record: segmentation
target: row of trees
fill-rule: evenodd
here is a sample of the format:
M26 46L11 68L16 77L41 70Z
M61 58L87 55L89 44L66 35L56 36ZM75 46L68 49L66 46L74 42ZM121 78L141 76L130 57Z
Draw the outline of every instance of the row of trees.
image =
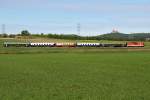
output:
M51 34L53 33L47 34L42 33L40 34L31 34L28 30L24 30L19 34L0 34L0 37L6 38L8 37L13 38L17 36L24 36L37 37L52 38L59 39L63 39L78 40L115 40L124 41L128 40L129 42L129 40L136 41L143 41L149 39L150 39L150 33L140 33L126 34L117 32L115 33L111 33L95 36L80 36L73 34L67 34L69 35L61 34Z
M0 37L6 38L10 37L8 38L15 38L17 36L30 36L31 34L28 30L24 30L20 32L22 33L20 34L8 34L6 33L0 34Z

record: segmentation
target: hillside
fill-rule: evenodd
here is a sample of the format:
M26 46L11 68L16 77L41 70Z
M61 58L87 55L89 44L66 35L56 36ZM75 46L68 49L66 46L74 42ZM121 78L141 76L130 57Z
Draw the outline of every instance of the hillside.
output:
M134 40L139 41L143 41L149 38L150 38L150 33L134 33L130 34L118 33L109 33L107 34L99 35L98 37L101 41L101 39L106 40L133 40L136 41Z

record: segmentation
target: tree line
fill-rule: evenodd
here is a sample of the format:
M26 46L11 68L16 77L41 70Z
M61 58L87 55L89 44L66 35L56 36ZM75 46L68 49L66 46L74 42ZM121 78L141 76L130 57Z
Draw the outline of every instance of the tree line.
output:
M38 34L31 34L28 30L24 30L19 34L9 34L3 33L5 34L0 34L0 37L3 38L15 38L17 36L23 36L38 37L48 38L61 39L77 40L108 40L123 41L141 41L150 40L150 33L136 33L128 34L116 32L117 33L110 33L94 36L81 36L73 34L51 34L53 33L45 34L44 33Z

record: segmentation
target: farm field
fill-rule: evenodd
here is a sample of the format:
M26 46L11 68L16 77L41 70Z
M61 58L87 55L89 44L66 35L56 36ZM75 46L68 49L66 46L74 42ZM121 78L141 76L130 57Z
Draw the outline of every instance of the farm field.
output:
M100 53L56 53L34 54L0 54L0 100L149 100L150 98L150 90L149 92L150 86L150 66L149 68L150 63L149 59L150 59L150 52L102 52Z

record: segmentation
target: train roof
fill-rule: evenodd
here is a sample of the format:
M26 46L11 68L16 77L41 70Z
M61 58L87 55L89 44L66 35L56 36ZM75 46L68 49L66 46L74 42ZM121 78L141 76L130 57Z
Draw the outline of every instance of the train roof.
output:
M4 42L4 44L29 44L31 42Z

